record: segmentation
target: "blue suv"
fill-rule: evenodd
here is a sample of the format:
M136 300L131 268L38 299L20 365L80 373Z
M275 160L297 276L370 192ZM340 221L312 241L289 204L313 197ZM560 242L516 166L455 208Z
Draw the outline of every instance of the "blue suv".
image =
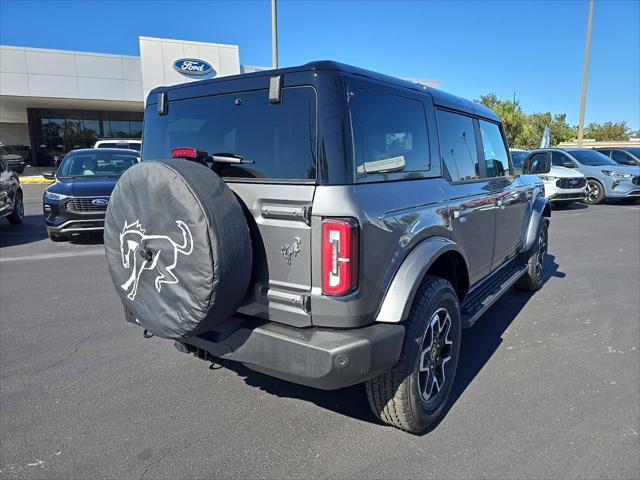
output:
M605 155L592 149L580 148L553 148L535 150L535 152L550 154L553 166L573 168L583 174L587 179L587 194L584 202L591 205L600 204L603 200L614 199L625 199L630 198L640 199L640 166L631 166L621 165Z

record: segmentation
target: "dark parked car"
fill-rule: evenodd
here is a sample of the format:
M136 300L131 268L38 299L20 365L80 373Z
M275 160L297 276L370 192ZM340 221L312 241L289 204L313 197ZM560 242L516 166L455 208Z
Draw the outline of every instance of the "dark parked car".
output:
M4 161L6 168L20 174L24 172L25 166L25 162L21 156L17 154L12 153L2 144L0 144L0 158Z
M113 148L124 149L141 150L141 140L137 139L112 139L110 140L99 140L94 144L94 148Z
M139 152L133 150L111 149L80 149L69 152L65 157L55 175L49 171L44 174L45 178L55 179L54 183L46 188L43 198L43 209L45 222L49 238L54 241L66 240L73 234L100 231L104 229L104 218L113 188L124 171L139 162Z
M8 169L4 161L0 158L0 219L5 218L12 224L18 224L22 222L24 215L23 194L17 173Z
M303 66L202 81L152 90L146 104L142 162L125 172L113 191L105 222L104 243L113 283L124 304L127 319L154 335L175 340L178 350L239 361L260 372L320 389L337 389L365 381L370 406L380 419L410 432L422 432L442 416L457 368L462 328L470 328L487 309L514 284L526 291L537 291L543 283L550 211L539 177L514 173L500 118L485 107L438 90L333 62L315 62ZM550 163L525 161L523 168L534 173L548 173Z
M5 147L9 152L13 154L20 155L25 163L28 164L31 159L31 151L30 147L26 145L21 145L15 144L13 145L5 145Z
M623 165L640 166L640 147L614 147L610 148L596 148L595 150L607 156L618 163Z

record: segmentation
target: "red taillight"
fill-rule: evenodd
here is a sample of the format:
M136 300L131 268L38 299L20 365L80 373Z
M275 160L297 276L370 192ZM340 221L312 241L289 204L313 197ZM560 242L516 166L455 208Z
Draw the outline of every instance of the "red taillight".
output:
M327 219L322 222L322 294L335 296L346 294L354 290L358 283L358 226L356 221L351 219Z
M196 158L198 157L198 153L195 148L186 147L182 147L180 148L176 148L172 150L172 155L171 153L172 158Z

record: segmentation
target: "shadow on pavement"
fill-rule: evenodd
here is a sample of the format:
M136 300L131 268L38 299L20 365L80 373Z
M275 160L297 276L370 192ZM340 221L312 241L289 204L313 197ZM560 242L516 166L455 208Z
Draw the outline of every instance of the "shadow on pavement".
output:
M14 225L9 223L6 219L0 220L0 247L4 247L32 243L47 238L47 235L43 219L42 214L33 214L29 215L25 215L22 223Z
M48 238L47 233L42 214L31 214L24 216L23 222L15 225L11 224L5 219L0 220L0 248L5 247L23 245L40 241ZM103 236L101 231L97 233L88 233L79 235L75 235L68 241L73 244L86 245L90 245L103 244Z
M586 209L589 207L588 205L580 202L573 202L566 204L556 202L551 204L552 211L578 211Z
M476 324L472 329L463 331L460 357L456 377L449 400L440 421L429 430L435 430L451 408L502 343L503 334L532 296L530 293L513 290L498 300ZM310 402L320 407L360 420L378 424L382 424L369 409L364 384L333 391L324 391L291 383L253 371L241 364L216 358L214 362L234 371L243 378L246 384L276 396L294 398ZM544 283L551 277L564 278L566 275L558 270L559 265L555 261L555 256L547 254Z

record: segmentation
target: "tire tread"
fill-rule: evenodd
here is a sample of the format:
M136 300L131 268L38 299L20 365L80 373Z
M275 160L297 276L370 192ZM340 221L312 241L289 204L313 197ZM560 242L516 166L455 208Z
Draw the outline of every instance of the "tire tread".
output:
M366 390L369 403L372 410L377 417L384 422L406 431L417 433L423 429L423 427L413 413L410 406L410 392L408 375L413 371L415 359L411 354L411 348L407 348L406 343L413 340L416 334L416 330L421 327L421 317L430 299L439 291L443 289L449 289L455 295L453 288L449 282L439 277L427 276L422 283L416 295L415 300L405 324L406 331L403 346L398 363L389 370L373 378L366 382ZM444 406L449 395L443 401Z

